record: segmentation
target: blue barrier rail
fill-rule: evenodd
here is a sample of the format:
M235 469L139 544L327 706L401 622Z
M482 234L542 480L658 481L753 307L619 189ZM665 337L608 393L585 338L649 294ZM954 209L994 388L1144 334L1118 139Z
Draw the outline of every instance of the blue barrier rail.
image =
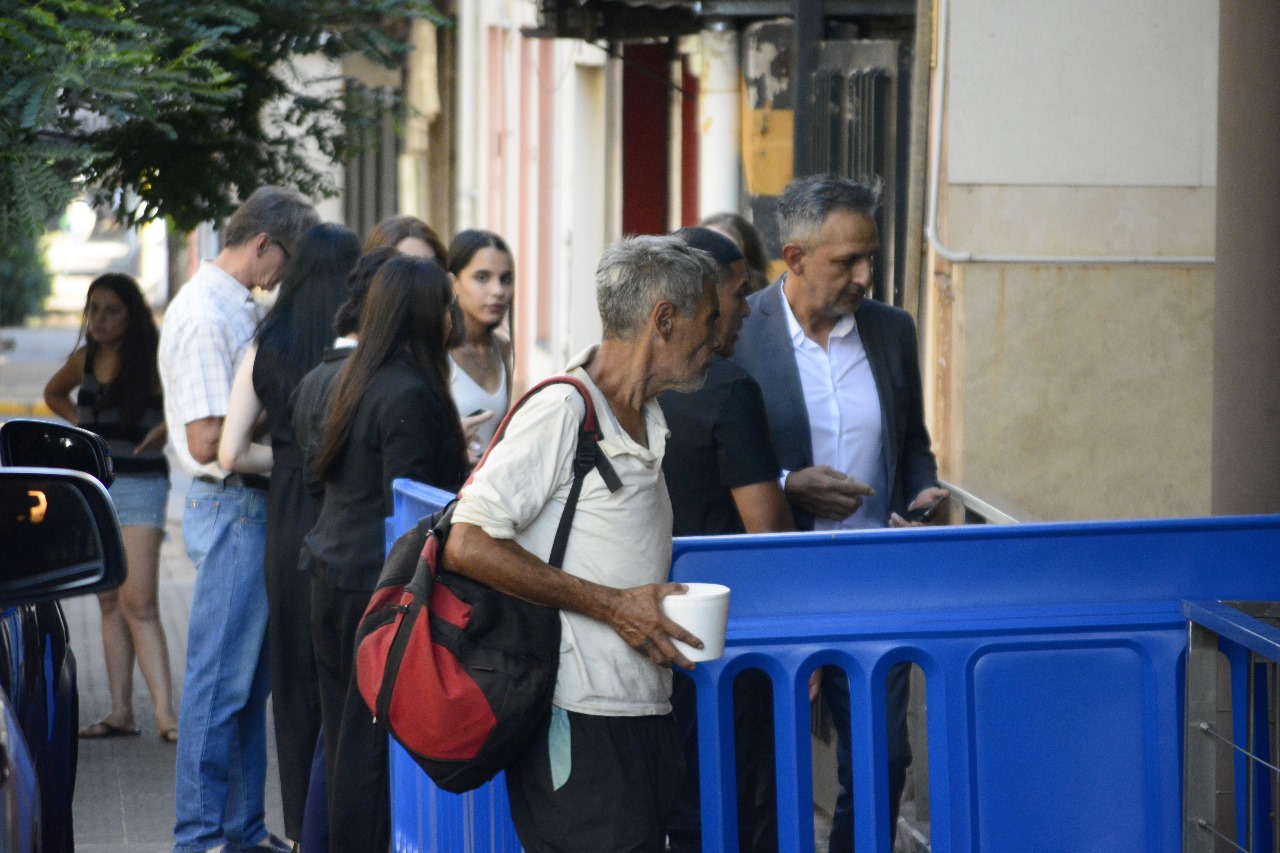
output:
M1175 851L1181 847L1182 669L1188 643L1182 600L1280 600L1280 516L964 527L676 540L673 555L673 580L723 582L733 589L725 657L697 668L705 850L736 850L731 709L731 680L745 668L760 668L774 681L780 849L806 852L814 850L807 681L814 668L831 663L849 672L852 703L856 843L859 851L889 852L884 677L891 665L906 661L921 666L926 682L931 838L934 851ZM460 797L433 791L404 756L393 758L393 826L397 850L517 850L500 784ZM416 484L398 482L393 531L403 530L439 505Z

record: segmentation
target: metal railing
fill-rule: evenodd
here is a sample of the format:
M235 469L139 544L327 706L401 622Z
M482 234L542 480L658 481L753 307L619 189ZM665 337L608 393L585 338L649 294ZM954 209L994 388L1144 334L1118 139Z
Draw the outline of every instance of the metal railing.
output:
M1220 853L1225 850L1258 853L1277 850L1276 821L1279 791L1274 713L1280 705L1275 665L1280 658L1280 605L1270 602L1185 601L1182 608L1188 622L1183 829L1183 853ZM1219 693L1224 668L1227 676L1229 703Z
M1040 521L1038 517L1021 507L974 487L962 487L946 481L940 481L940 485L951 492L953 501L958 503L963 509L963 519L953 519L953 523L966 524L1003 524L1032 523Z

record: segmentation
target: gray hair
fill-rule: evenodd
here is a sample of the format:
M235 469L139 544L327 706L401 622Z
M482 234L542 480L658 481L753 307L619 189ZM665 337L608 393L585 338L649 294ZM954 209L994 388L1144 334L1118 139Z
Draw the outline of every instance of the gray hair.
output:
M319 217L310 202L296 191L273 186L263 186L254 191L250 196L232 215L223 229L223 240L225 245L231 247L242 245L260 233L266 233L271 239L280 243L289 254L294 254L304 232L319 222Z
M873 186L830 174L824 174L797 178L787 185L778 203L776 215L782 244L797 243L807 247L812 246L828 216L835 211L844 209L873 219L880 204L881 186L878 178Z
M680 315L692 315L704 294L705 283L719 281L719 268L708 253L689 247L675 237L635 236L626 238L605 248L596 272L597 302L605 337L631 341L644 325L655 305L661 301L670 301Z

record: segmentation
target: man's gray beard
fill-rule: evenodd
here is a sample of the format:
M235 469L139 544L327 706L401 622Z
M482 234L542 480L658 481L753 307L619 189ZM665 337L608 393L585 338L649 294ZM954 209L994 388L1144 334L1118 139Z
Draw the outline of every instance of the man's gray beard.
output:
M707 374L703 372L692 377L687 381L676 386L673 390L682 393L691 393L700 390L705 384Z

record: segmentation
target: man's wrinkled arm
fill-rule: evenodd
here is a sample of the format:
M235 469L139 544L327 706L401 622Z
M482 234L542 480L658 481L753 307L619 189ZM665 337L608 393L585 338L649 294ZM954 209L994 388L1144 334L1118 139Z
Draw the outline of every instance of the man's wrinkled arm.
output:
M693 666L671 643L672 637L700 648L702 643L662 613L660 602L666 595L685 591L682 584L653 584L625 589L615 589L586 581L550 566L511 540L495 539L479 526L456 521L451 528L445 551L445 560L450 570L513 596L532 603L578 613L609 625L632 647L660 666L677 665L690 670Z

